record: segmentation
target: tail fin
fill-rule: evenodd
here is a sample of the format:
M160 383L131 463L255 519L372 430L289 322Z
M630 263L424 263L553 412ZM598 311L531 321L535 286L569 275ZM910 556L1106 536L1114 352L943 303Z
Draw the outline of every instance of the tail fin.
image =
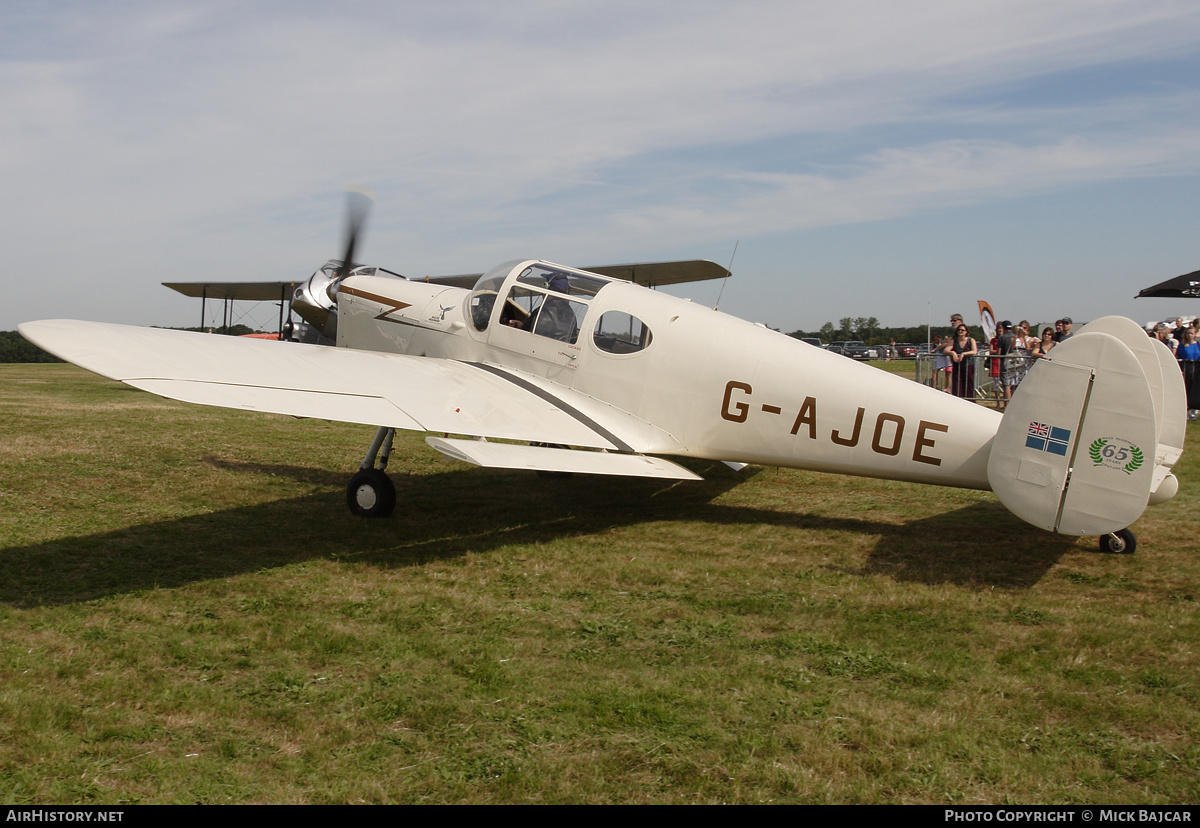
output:
M1012 398L994 441L988 464L989 483L1004 505L1024 520L1048 530L1071 535L1104 534L1126 528L1140 516L1156 490L1168 496L1174 491L1170 468L1183 449L1174 421L1184 422L1185 410L1176 411L1183 390L1176 366L1163 362L1142 330L1130 320L1107 316L1052 349L1050 357L1033 366Z

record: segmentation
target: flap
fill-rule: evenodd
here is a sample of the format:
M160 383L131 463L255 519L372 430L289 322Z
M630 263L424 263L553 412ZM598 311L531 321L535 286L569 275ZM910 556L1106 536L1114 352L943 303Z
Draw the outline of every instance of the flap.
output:
M476 465L486 467L660 478L686 480L703 480L698 476L677 464L660 458L635 454L624 454L491 442L480 440L426 437L427 444L450 457Z

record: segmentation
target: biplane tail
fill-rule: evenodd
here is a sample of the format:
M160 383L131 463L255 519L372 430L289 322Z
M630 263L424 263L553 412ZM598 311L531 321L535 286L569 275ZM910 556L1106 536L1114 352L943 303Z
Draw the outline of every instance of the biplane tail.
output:
M1181 455L1186 424L1185 392L1181 375L1171 355L1132 321L1121 317L1106 317L1089 324L1033 366L1013 396L995 438L988 462L989 485L1008 509L1031 524L1047 530L1070 535L1108 535L1125 529L1141 515L1147 505L1171 499L1179 485L1170 469Z

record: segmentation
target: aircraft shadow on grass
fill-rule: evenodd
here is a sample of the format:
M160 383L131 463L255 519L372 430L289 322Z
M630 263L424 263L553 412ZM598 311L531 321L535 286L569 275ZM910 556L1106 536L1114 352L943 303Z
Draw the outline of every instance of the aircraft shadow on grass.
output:
M641 478L578 476L567 479L541 479L525 472L474 469L396 477L398 506L390 521L362 521L335 507L342 493L343 474L319 469L210 460L212 464L247 473L287 477L321 488L310 495L0 550L0 602L17 608L68 604L150 589L169 588L312 560L333 559L387 567L411 566L518 545L543 543L648 522L696 522L728 527L765 525L798 530L796 555L804 555L806 534L847 531L880 537L861 569L850 574L884 575L903 581L1021 589L1034 585L1076 542L1075 538L1052 535L1026 525L996 502L983 502L902 525L853 516L825 516L711 502L764 469L749 469L737 473L715 464L691 463L704 482L677 482Z

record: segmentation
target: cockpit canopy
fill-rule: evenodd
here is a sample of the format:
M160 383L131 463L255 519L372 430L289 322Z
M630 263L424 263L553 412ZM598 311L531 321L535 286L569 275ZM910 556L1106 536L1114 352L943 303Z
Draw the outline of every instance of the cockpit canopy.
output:
M588 300L595 296L600 290L611 282L609 278L562 269L539 263L532 265L521 272L516 281L523 284L544 287L565 295L570 295Z
M522 269L507 292L498 323L571 343L575 342L589 301L603 288L611 283L610 279L541 263L533 263ZM488 329L497 298L507 278L521 262L513 261L495 267L479 278L469 298L469 318L477 331Z
M541 262L531 262L516 260L497 266L480 277L468 299L468 317L476 331L485 332L493 323L499 328L520 330L573 345L578 344L592 300L614 280L607 277ZM614 355L630 355L644 350L651 342L651 332L640 319L620 310L607 310L594 322L591 338L595 347L602 352ZM497 301L502 302L497 312Z

